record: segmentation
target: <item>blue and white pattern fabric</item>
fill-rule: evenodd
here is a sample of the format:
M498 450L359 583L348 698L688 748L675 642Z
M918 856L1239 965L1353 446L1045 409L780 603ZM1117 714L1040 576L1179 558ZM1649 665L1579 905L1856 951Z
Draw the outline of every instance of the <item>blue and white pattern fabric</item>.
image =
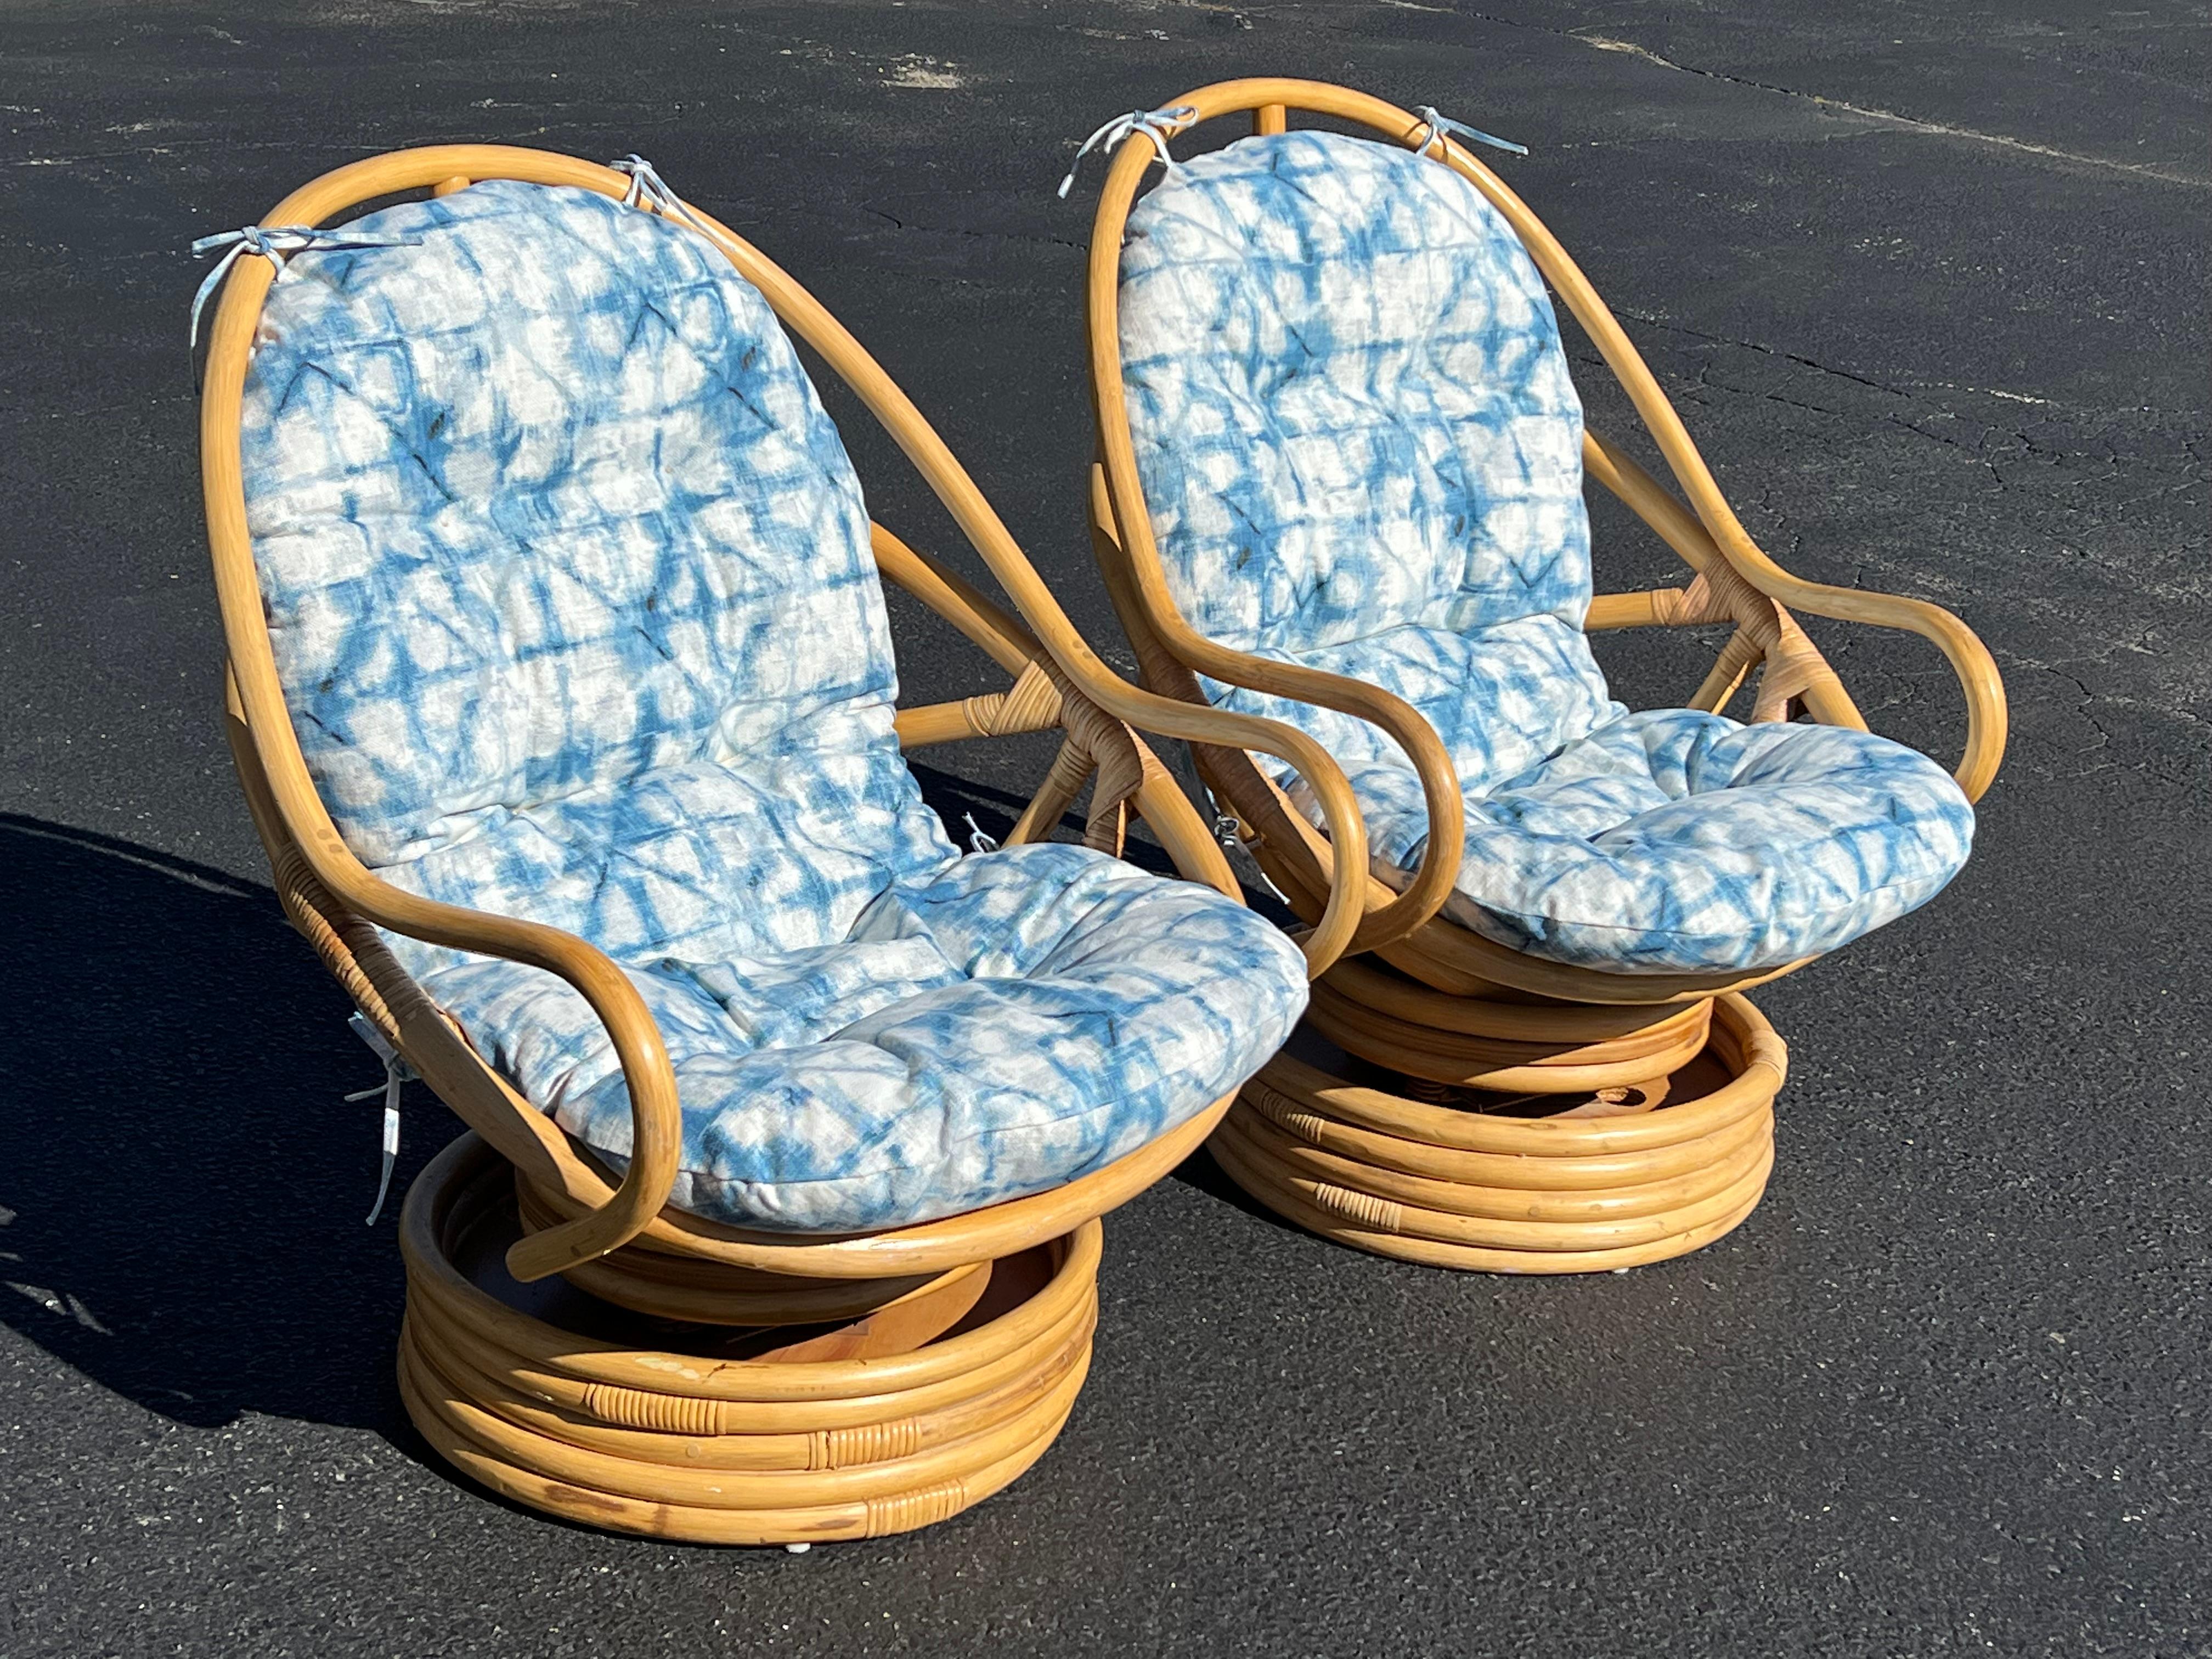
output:
M1121 356L1139 469L1171 594L1195 629L1227 647L1385 686L1420 712L1452 755L1468 808L1466 848L1449 916L1498 942L1554 960L1621 972L1756 970L1831 949L1926 902L1963 866L1972 840L1972 810L1943 770L1911 749L1863 732L1790 725L1756 727L1682 709L1632 715L1613 698L1582 630L1593 587L1582 486L1582 416L1542 278L1503 216L1445 165L1395 147L1319 131L1247 138L1182 164L1131 213L1121 261ZM1367 817L1376 874L1402 887L1425 851L1428 823L1411 763L1389 738L1357 718L1211 682L1218 705L1292 721L1321 740L1344 766ZM1310 813L1312 800L1286 769L1277 778Z
M592 942L626 969L659 1023L676 1070L685 1137L676 1202L710 1218L781 1231L852 1231L927 1219L1050 1188L1135 1150L1235 1087L1281 1043L1304 1004L1302 959L1274 930L1223 896L1065 845L959 858L902 760L892 726L896 675L859 482L773 310L698 233L591 191L491 182L369 216L350 229L407 246L298 253L267 299L247 381L242 437L251 530L276 656L307 763L347 844L387 881L431 898L554 925ZM630 1147L628 1095L609 1042L580 996L543 971L393 938L394 950L490 1062L572 1134L617 1166Z

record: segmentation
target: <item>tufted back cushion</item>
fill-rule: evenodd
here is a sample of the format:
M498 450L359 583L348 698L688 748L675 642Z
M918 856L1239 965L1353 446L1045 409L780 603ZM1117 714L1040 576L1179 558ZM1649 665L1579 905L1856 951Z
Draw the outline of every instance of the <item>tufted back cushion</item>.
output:
M496 181L373 215L359 227L417 246L297 255L267 299L247 382L242 438L251 529L275 651L303 750L343 836L366 863L430 896L571 927L622 957L799 947L841 937L860 907L896 874L951 855L899 757L890 724L896 679L860 487L839 439L768 304L700 234L591 191Z
M1523 763L1588 730L1613 708L1579 630L1591 593L1588 527L1581 495L1581 413L1541 278L1511 228L1480 193L1440 163L1391 145L1310 131L1248 138L1181 165L1130 216L1121 267L1121 349L1139 468L1171 592L1194 627L1222 644L1378 679L1428 711L1449 744L1474 695L1493 733L1502 714L1516 729L1476 761L1479 772ZM1368 728L1310 713L1297 716L1351 760L1378 740Z

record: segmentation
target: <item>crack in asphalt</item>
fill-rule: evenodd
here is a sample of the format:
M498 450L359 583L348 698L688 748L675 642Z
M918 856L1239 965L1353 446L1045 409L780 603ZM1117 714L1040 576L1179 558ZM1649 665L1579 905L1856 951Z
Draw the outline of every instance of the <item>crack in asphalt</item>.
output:
M1622 309L1615 314L1648 326L1678 333L1710 343L1752 351L1931 409L1947 418L1960 418L1956 411L1923 392L1886 383L1762 343L1713 334L1644 313ZM2015 487L1999 470L1984 444L1972 443L1896 415L1877 413L1873 419L1960 451L1985 468L2000 490ZM1765 390L1734 386L1712 378L1711 366L1702 362L1698 368L1695 386L1737 396L1747 396L1838 418L1848 418L1847 412ZM2011 432L2028 453L2045 453L2023 431Z
M2008 477L2000 464L2010 460L2039 460L2060 465L2069 461L2101 459L2107 471L2097 477L2107 481L2120 475L2124 459L2107 446L2102 456L2081 447L2054 448L2038 441L2029 428L1983 422L1980 441L1970 441L1897 414L1875 413L1872 419L1958 450L1987 469L1994 483L2004 491L2025 487L2020 479ZM1760 342L1717 334L1628 309L1620 309L1617 317L1704 343L1753 352L1904 400L1950 420L1972 420L1924 389L1891 384ZM1692 388L1751 398L1838 418L1853 418L1849 412L1762 389L1736 386L1714 377L1711 364L1699 363ZM2209 484L2194 441L2184 440L2183 447L2196 471L2156 486L2114 507L2134 505L2203 489ZM2055 400L1990 388L1943 385L1950 389L2047 408L2066 408ZM2001 434L1996 446L1988 441L1992 433ZM2129 458L2140 465L2144 457Z
M2212 728L2212 719L2172 702L2152 702L2117 691L2099 690L2077 674L2057 663L2015 658L2011 665L2050 676L2079 692L2079 701L2069 711L2087 722L2096 734L2096 741L2075 752L2075 757L2096 756L2113 746L2118 735L2096 712L2100 707L2130 713L2140 718L2173 717L2200 729ZM2178 780L2192 775L2212 750L2212 744L2196 749L2176 766L2169 757L2155 757L2130 763L2108 761L2085 769L2088 772L2108 770L2136 773ZM2084 776L2087 772L2061 775L2046 767L2038 769L2045 775ZM2083 659L2091 662L2105 660L2099 657Z
M1832 366L1800 354L1757 341L1712 333L1652 314L1623 307L1613 307L1617 317L1709 343L1750 350L1910 401L1926 403L1940 409L1945 406L1922 390L1901 386ZM1961 387L1954 389L1984 392L1986 395L2050 406L2053 400L1984 388Z
M1632 56L1666 70L1808 102L1819 107L1906 131L1980 143L2042 157L2159 181L2197 187L2212 186L2212 179L2178 172L2154 165L2122 161L1972 128L1927 119L1676 61L1638 43L1623 39L1537 23L1489 13L1471 12L1463 15L1504 27L1533 31L1577 42L1596 50Z

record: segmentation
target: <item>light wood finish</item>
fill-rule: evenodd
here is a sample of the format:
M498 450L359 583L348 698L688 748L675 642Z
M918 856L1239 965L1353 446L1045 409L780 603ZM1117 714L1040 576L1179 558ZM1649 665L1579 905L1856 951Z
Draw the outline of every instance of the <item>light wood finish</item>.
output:
M679 1255L801 1279L883 1279L940 1273L966 1263L1003 1255L1061 1233L1126 1201L1165 1175L1200 1146L1227 1109L1232 1096L1224 1097L1146 1147L1060 1188L938 1221L874 1233L849 1236L781 1236L748 1232L669 1208L641 1231L633 1248ZM532 1170L519 1170L520 1178L534 1181L537 1197L563 1214L586 1212L610 1188L605 1179L578 1159L558 1173L574 1180L536 1184Z
M1705 1048L1711 1002L1696 1002L1632 1032L1596 1042L1504 1041L1441 1027L1393 1012L1387 1002L1367 1003L1344 994L1333 975L1316 985L1308 1018L1314 1029L1346 1052L1418 1079L1498 1092L1578 1093L1639 1085L1686 1065ZM1472 1017L1516 1007L1468 998L1461 1012Z
M964 1264L935 1274L860 1279L802 1279L639 1248L634 1243L563 1274L568 1283L617 1305L665 1319L756 1328L848 1322L843 1340L848 1345L881 1328L894 1315L900 1336L931 1319L942 1318L941 1328L958 1320L988 1282L980 1262ZM514 1185L521 1230L536 1232L560 1224L562 1212L531 1182L518 1176Z
M443 1151L410 1189L401 1223L410 1296L398 1367L402 1398L423 1437L455 1466L517 1501L595 1526L692 1541L766 1544L878 1536L945 1519L1006 1485L1042 1454L1066 1420L1088 1370L1102 1229L1095 1219L1026 1257L972 1268L969 1279L1012 1273L1005 1306L956 1328L950 1322L885 1353L830 1357L805 1342L757 1357L630 1347L572 1334L513 1308L470 1278L459 1262L473 1228L514 1224L506 1168L494 1150L471 1134Z
M1745 998L1731 994L1716 1003L1710 1048L1666 1105L1611 1116L1516 1119L1345 1084L1312 1066L1284 1054L1249 1083L1209 1148L1224 1171L1255 1199L1315 1231L1372 1252L1435 1265L1515 1273L1597 1272L1657 1261L1702 1246L1740 1223L1757 1203L1773 1162L1773 1098L1787 1072L1781 1041Z
M720 1226L668 1206L680 1142L677 1086L659 1033L628 977L592 945L555 929L426 901L382 882L346 848L313 786L292 726L264 622L247 525L238 428L252 339L273 272L265 258L234 264L216 307L202 396L202 471L225 643L226 735L285 911L364 1014L475 1133L436 1162L408 1204L410 1304L400 1379L411 1416L442 1455L519 1501L599 1524L669 1536L751 1541L868 1535L939 1519L1012 1480L1051 1441L1087 1366L1100 1216L1161 1176L1204 1140L1230 1107L1225 1097L1146 1147L1055 1190L941 1220L851 1237L775 1236ZM1364 830L1341 774L1316 744L1285 725L1220 714L1126 684L1087 647L969 478L901 391L817 301L764 256L702 212L703 232L887 428L967 535L1009 601L998 603L935 556L872 526L878 570L949 623L1010 677L1006 691L897 714L903 747L1059 730L1060 750L1009 839L1043 839L1088 787L1085 840L1118 852L1133 811L1183 875L1235 896L1240 890L1208 826L1134 730L1279 755L1310 780L1340 845L1364 847ZM545 969L577 988L607 1029L629 1091L635 1152L618 1180L513 1090L398 963L380 929ZM479 1212L495 1190L515 1212L506 1268L524 1283L560 1274L586 1296L750 1345L742 1363L617 1353L535 1322L442 1267L443 1216L461 1199ZM495 146L453 145L380 155L328 173L276 206L265 223L323 225L366 200L498 178L625 195L628 176L567 156ZM1352 939L1358 896L1328 904L1305 949L1317 974ZM1049 1284L1017 1307L992 1311L1013 1268L1042 1249L1060 1264ZM779 1472L775 1486L700 1480L714 1468ZM884 1465L861 1480L831 1476L860 1462Z
M1086 306L1098 457L1090 481L1094 550L1147 685L1168 696L1202 702L1199 675L1346 713L1378 726L1402 748L1420 779L1431 822L1420 866L1395 887L1376 878L1364 855L1298 812L1246 750L1194 743L1199 772L1268 878L1309 923L1354 891L1364 915L1349 951L1317 979L1308 1023L1346 1054L1395 1073L1406 1091L1477 1088L1504 1110L1530 1110L1526 1097L1556 1100L1559 1134L1605 1140L1632 1121L1677 1132L1714 1109L1676 1103L1628 1119L1620 1099L1655 1103L1699 1054L1732 1055L1729 1009L1756 1021L1737 994L1796 969L1802 962L1748 974L1647 975L1607 972L1532 957L1487 939L1443 914L1457 873L1465 810L1449 757L1424 719L1381 688L1224 648L1192 629L1169 592L1136 465L1119 356L1118 270L1126 222L1152 151L1126 144L1109 165L1092 230ZM1732 630L1687 706L1723 711L1755 678L1753 721L1798 718L1864 729L1864 718L1793 611L1904 629L1931 641L1951 665L1965 697L1969 735L1955 775L1969 798L1978 798L1996 772L2007 732L2003 689L1988 651L1956 617L1924 602L1808 582L1781 568L1745 532L1650 371L1585 276L1523 202L1467 149L1389 102L1328 83L1268 77L1216 84L1171 100L1191 112L1180 131L1219 117L1248 117L1255 133L1281 132L1299 109L1437 155L1497 207L1625 390L1681 494L1677 495L1603 436L1585 434L1584 470L1659 534L1692 573L1683 587L1595 597L1586 629L1727 624ZM1474 1195L1407 1184L1449 1177L1395 1149L1440 1136L1468 1155L1541 1157L1528 1125L1358 1089L1280 1057L1249 1087L1213 1145L1224 1165L1263 1201L1335 1238L1437 1264L1523 1272L1539 1245L1511 1243L1500 1227L1537 1224ZM1543 1272L1654 1261L1717 1236L1747 1214L1765 1176L1743 1127L1666 1141L1665 1176L1620 1168L1602 1176L1623 1188L1646 1183L1632 1227L1547 1251ZM1296 1114L1322 1100L1391 1101L1395 1129L1346 1121L1310 1146L1252 1103L1269 1100ZM1740 1097L1771 1098L1783 1063L1781 1042L1760 1021ZM1461 1121L1490 1125L1470 1141L1448 1139ZM1630 1215L1610 1199L1583 1221Z

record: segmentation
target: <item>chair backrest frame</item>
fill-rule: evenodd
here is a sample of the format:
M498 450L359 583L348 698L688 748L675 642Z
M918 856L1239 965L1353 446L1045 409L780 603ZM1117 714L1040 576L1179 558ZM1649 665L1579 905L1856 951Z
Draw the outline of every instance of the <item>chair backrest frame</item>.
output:
M562 1271L637 1237L763 1270L828 1278L885 1276L945 1268L1063 1232L1156 1178L1166 1142L1063 1189L988 1212L856 1240L775 1241L664 1210L680 1148L675 1083L658 1032L634 989L604 955L552 928L427 902L391 886L364 868L338 833L305 762L284 695L264 615L246 517L240 422L254 332L276 270L266 258L245 258L231 267L215 314L202 388L201 462L209 538L225 637L226 724L238 771L286 910L367 1016L453 1109L543 1190L562 1196L574 1218L524 1238L508 1255L518 1278ZM881 422L965 532L1014 605L1003 609L941 562L871 525L878 569L945 619L1012 675L1049 680L1050 695L1006 694L897 711L902 746L1067 726L1134 716L1158 728L1158 699L1121 681L1088 647L968 475L899 387L822 305L758 250L694 206L695 223ZM585 994L608 1029L632 1091L636 1145L629 1170L617 1184L487 1065L402 968L378 933L380 926L462 950L505 956L562 975ZM336 169L286 197L264 222L320 227L363 203L423 188L444 195L493 177L627 196L628 174L573 157L510 146L442 145L390 153ZM1130 799L1182 873L1235 896L1240 892L1220 848L1172 776L1133 738L1142 773ZM1081 787L1085 775L1066 750L1012 836L1041 839Z
M1762 698L1757 718L1784 717L1798 707L1816 721L1866 729L1844 687L1783 608L1911 631L1936 643L1960 679L1969 728L1956 778L1971 800L1985 790L2002 757L2007 723L2002 682L1984 646L1955 616L1928 602L1806 581L1782 568L1744 531L1674 409L1617 319L1555 237L1497 174L1423 118L1373 96L1328 83L1271 76L1218 83L1179 96L1163 107L1189 112L1171 125L1181 132L1217 118L1248 114L1255 134L1283 133L1293 109L1364 127L1383 140L1430 154L1468 182L1501 214L1629 397L1686 502L1601 435L1585 431L1583 467L1652 528L1696 574L1690 589L1596 596L1588 629L1736 619L1741 625L1690 706L1721 709L1765 651L1771 667L1789 654L1789 698ZM1091 489L1094 542L1104 575L1150 684L1174 696L1200 697L1197 674L1352 713L1382 727L1413 760L1430 805L1431 832L1421 866L1397 893L1357 869L1345 874L1366 888L1366 917L1352 948L1375 951L1435 983L1496 984L1594 1001L1658 1001L1702 995L1774 976L1616 975L1535 961L1436 920L1455 875L1463 810L1449 760L1425 720L1385 691L1226 649L1199 634L1182 616L1168 586L1137 467L1120 359L1119 260L1129 211L1156 151L1151 144L1124 143L1108 168L1095 214L1087 271L1086 316L1098 454ZM1201 775L1257 832L1256 849L1303 914L1311 915L1338 884L1339 860L1246 756L1214 749L1198 753Z

